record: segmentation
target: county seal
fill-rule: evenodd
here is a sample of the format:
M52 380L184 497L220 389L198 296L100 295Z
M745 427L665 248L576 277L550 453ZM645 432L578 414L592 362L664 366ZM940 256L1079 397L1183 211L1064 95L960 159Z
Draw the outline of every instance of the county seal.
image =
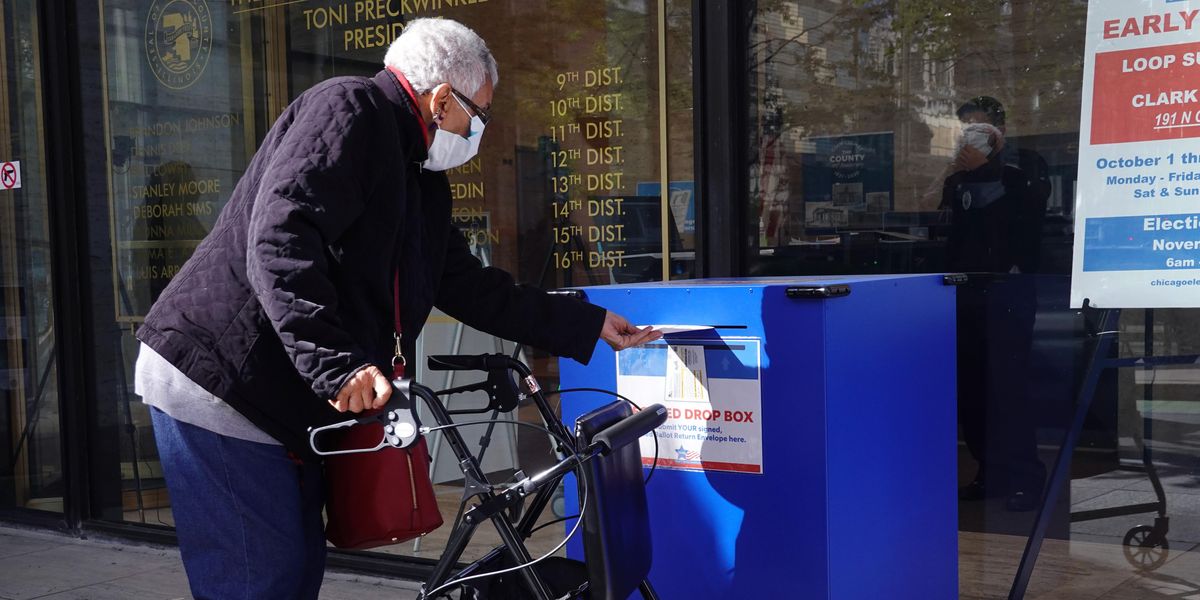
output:
M148 14L145 37L146 54L151 70L160 83L171 89L184 89L196 82L203 73L211 54L212 44L212 17L205 0L153 0Z

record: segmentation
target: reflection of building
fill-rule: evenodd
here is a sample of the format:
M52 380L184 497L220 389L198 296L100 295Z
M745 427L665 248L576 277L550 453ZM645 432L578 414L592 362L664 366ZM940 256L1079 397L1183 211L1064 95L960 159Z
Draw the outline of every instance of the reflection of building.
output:
M832 203L810 202L805 204L806 214L805 227L816 229L834 229L849 226L849 216L848 209L834 206Z
M944 27L968 28L969 33L928 26L919 13L897 14L878 6L786 4L760 15L755 21L750 61L757 66L755 114L764 138L779 136L784 155L799 155L810 151L801 140L813 136L861 132L894 131L897 164L896 199L898 209L916 210L915 201L940 172L952 152L960 127L953 111L964 99L983 94L1010 98L1038 84L1016 74L1028 64L1048 72L1056 69L1049 55L1063 50L1042 47L1051 26L1035 18L1021 3L958 10L945 18L959 19ZM1029 112L1013 112L1010 128L1019 133L1033 133L1038 124ZM767 170L779 162L775 149L763 143L754 167ZM1055 12L1078 23L1080 8L1058 7ZM762 193L764 204L775 202L769 193ZM1064 118L1056 126L1075 127Z

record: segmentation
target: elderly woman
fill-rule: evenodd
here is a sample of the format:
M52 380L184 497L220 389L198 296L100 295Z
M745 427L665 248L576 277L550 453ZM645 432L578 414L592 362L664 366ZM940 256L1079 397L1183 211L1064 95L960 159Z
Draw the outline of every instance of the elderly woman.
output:
M516 284L506 272L480 265L451 221L451 195L444 171L467 162L478 151L498 77L496 64L484 41L464 25L445 19L413 20L387 51L384 69L371 78L343 77L321 83L296 98L270 130L212 230L157 301L136 337L143 342L136 369L136 389L150 407L188 579L196 598L316 598L321 583L325 557L320 463L306 445L306 429L345 418L338 413L382 407L390 396L389 367L398 354L412 356L415 341L433 305L472 327L587 362L599 337L618 350L658 338L658 331L639 329L604 309Z

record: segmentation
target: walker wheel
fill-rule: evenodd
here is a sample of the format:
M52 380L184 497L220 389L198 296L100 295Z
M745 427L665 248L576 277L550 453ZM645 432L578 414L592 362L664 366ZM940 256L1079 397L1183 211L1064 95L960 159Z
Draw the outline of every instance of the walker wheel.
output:
M1140 525L1129 530L1123 540L1123 552L1128 563L1140 570L1154 570L1162 566L1167 560L1169 553L1169 545L1165 535L1156 532L1154 527L1147 525Z

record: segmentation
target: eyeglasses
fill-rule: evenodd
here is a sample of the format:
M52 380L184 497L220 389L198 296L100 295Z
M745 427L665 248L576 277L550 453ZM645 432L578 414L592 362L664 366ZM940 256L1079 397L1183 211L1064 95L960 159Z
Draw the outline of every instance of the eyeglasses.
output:
M452 88L451 90L454 95L468 107L469 107L476 117L477 115L483 124L487 125L491 118L490 111L484 109L480 107L467 97L467 96Z

